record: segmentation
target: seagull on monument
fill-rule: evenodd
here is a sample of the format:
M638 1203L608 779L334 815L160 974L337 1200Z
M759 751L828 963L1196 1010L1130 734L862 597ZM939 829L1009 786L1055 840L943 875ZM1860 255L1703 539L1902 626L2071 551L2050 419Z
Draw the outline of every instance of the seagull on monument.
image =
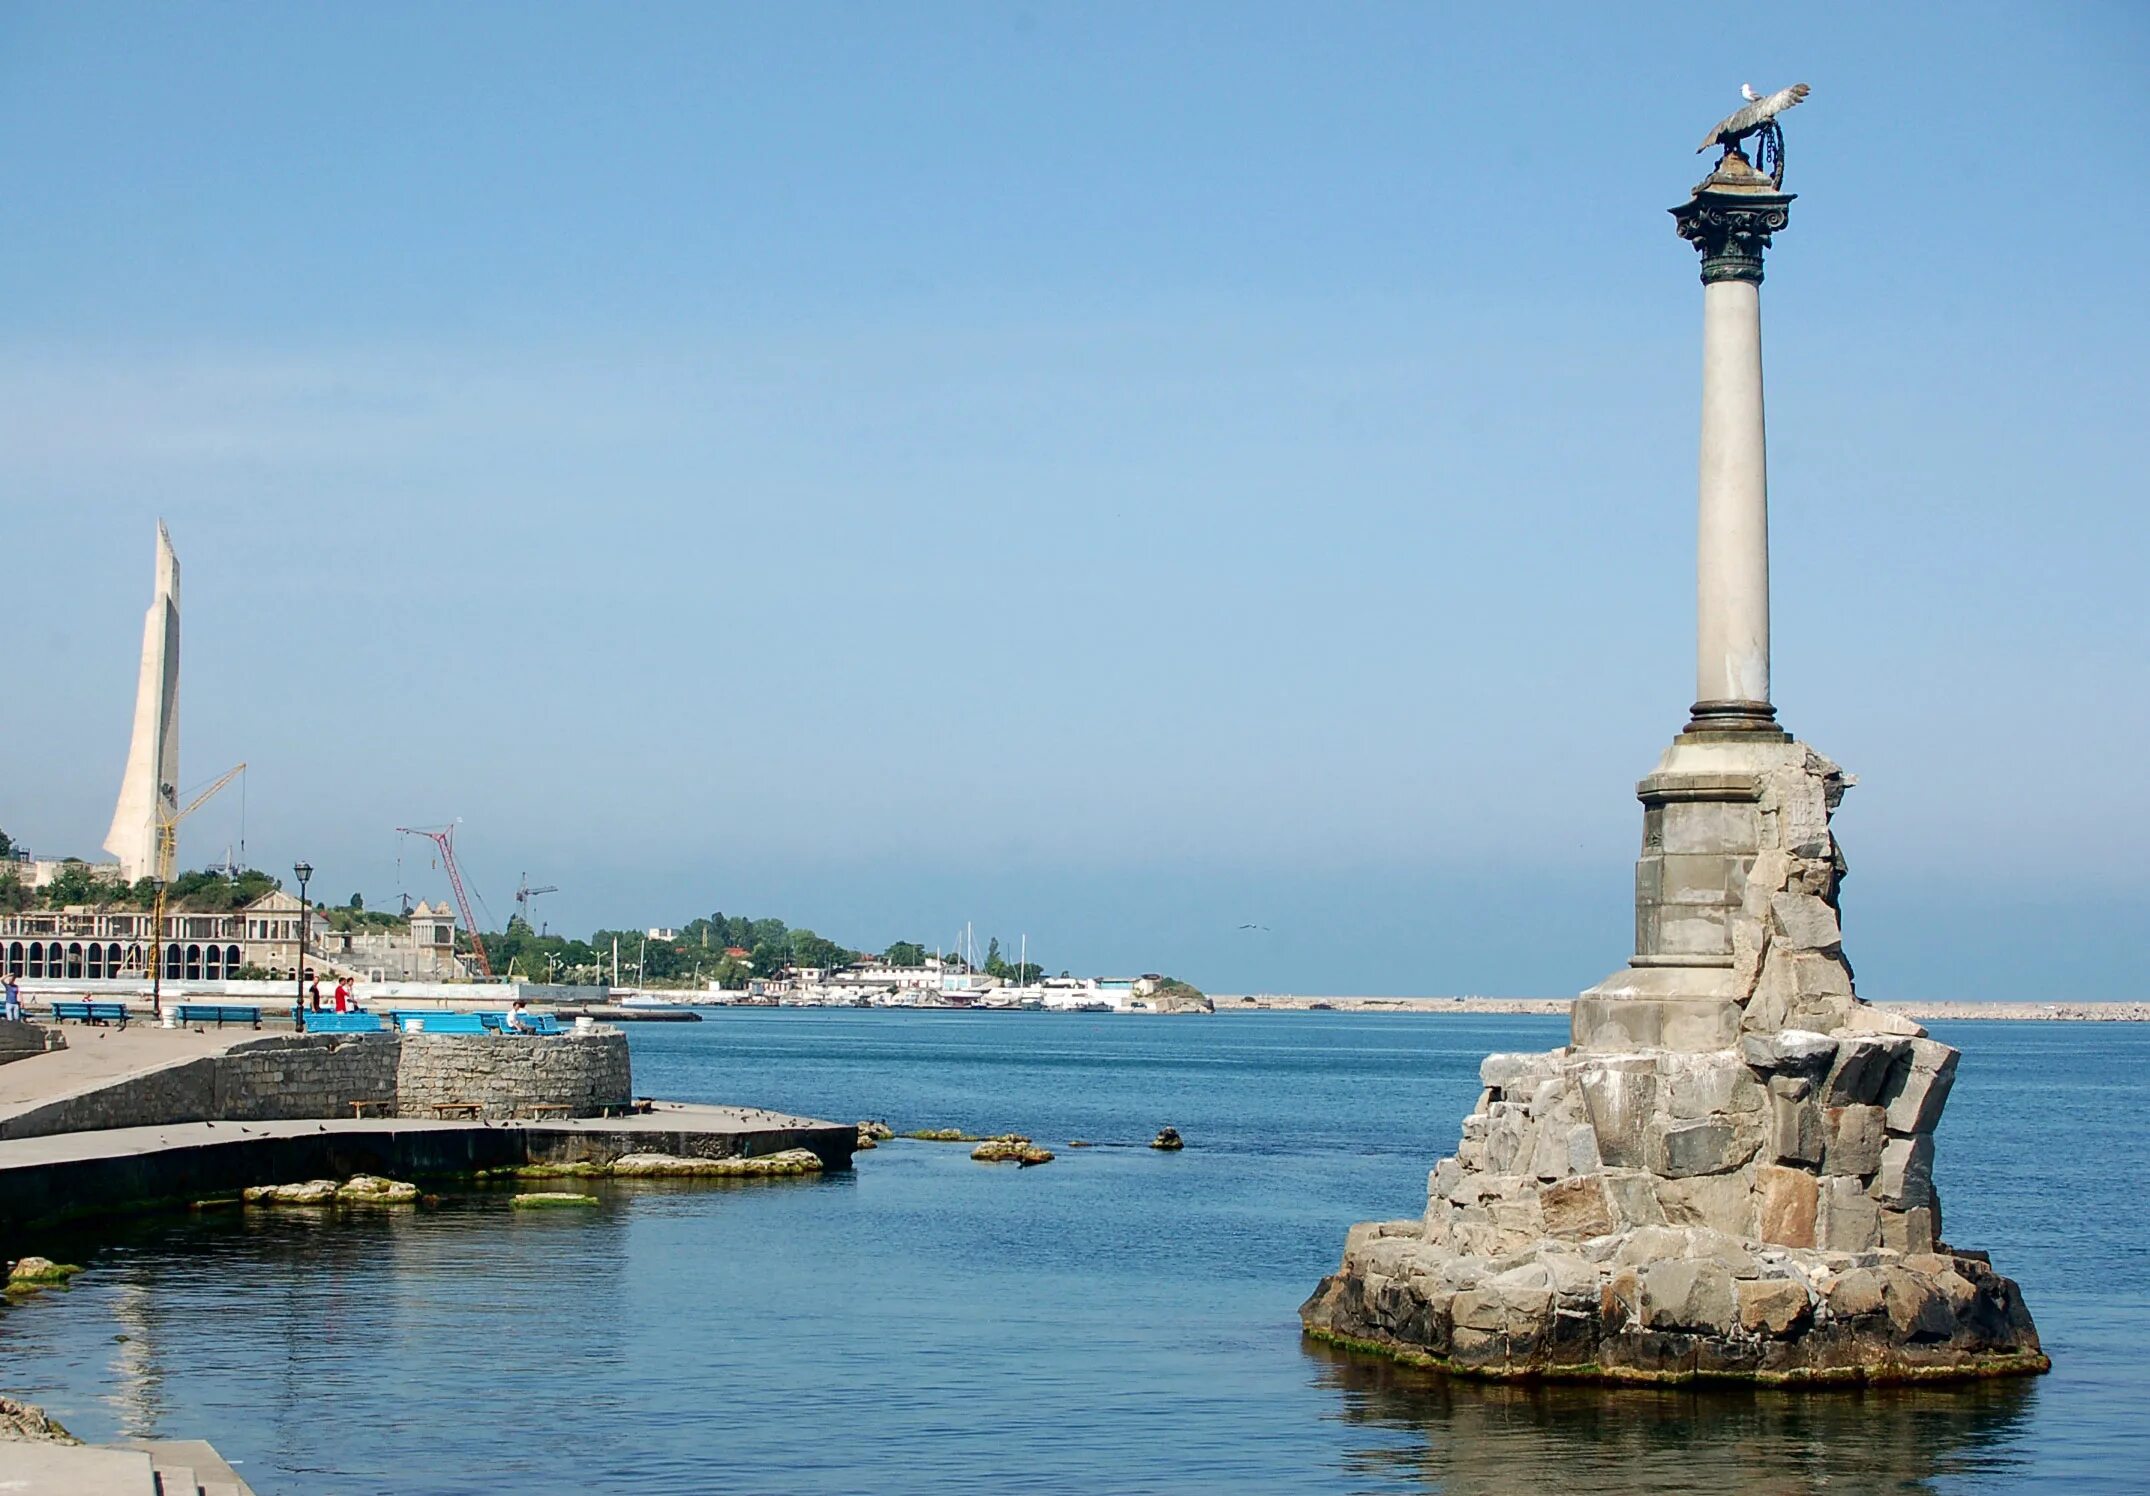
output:
M1758 102L1762 96L1757 93L1749 83L1742 83L1740 91L1743 98L1748 102Z
M1742 85L1742 94L1751 101L1742 109L1727 117L1716 126L1697 149L1698 154L1720 144L1728 149L1736 147L1741 140L1759 130L1777 115L1803 101L1811 91L1808 85L1799 83L1765 96L1756 96L1749 85Z

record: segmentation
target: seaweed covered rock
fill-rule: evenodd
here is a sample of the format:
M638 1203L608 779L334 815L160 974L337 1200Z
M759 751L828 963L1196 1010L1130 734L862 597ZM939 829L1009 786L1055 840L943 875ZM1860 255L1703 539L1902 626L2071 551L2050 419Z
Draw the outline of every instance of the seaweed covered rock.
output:
M243 1204L254 1206L293 1206L322 1207L340 1205L399 1205L416 1203L420 1197L416 1185L361 1173L345 1181L322 1179L293 1183L247 1187L242 1194Z
M1014 1162L1023 1167L1033 1166L1053 1161L1054 1155L1050 1150L1034 1145L1030 1139L1018 1134L1008 1134L987 1140L972 1150L971 1156L974 1160L984 1162Z
M696 1177L734 1178L789 1177L820 1173L824 1167L818 1156L806 1149L790 1149L767 1155L714 1158L686 1157L658 1154L632 1154L612 1162L609 1171L616 1178Z
M6 1290L15 1293L31 1292L46 1287L64 1285L74 1276L84 1271L80 1265L58 1263L42 1256L28 1255L18 1260L10 1267L6 1281Z

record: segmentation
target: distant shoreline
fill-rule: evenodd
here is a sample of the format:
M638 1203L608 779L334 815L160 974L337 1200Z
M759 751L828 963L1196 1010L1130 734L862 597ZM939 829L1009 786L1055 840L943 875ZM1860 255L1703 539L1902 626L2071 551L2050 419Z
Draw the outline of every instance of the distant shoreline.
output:
M1211 994L1218 1014L1323 1009L1353 1013L1457 1014L1466 1015L1562 1015L1570 1009L1570 999L1463 997L1304 996L1273 994ZM1998 1020L2029 1021L2150 1022L2150 1001L1992 1002L1952 1001L1877 1002L1875 1006L1918 1021Z

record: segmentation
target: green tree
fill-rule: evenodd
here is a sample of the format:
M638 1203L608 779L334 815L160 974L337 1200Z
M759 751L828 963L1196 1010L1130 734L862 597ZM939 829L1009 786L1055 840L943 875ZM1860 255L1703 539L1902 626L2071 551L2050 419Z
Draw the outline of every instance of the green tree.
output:
M362 912L364 908L364 901L361 893L353 892L349 899L348 908L355 912Z
M892 967L917 968L925 964L926 954L922 944L906 941L898 941L890 946L883 955L883 960Z
M15 845L10 837L4 830L0 830L0 858L12 858L15 854Z
M11 868L0 876L0 912L20 912L31 906L32 892Z
M70 858L42 891L45 906L55 910L71 905L79 905L105 902L115 890L114 886L94 876L86 863Z
M998 978L1007 977L1009 968L1002 955L999 941L996 936L989 939L988 951L982 968L987 975Z

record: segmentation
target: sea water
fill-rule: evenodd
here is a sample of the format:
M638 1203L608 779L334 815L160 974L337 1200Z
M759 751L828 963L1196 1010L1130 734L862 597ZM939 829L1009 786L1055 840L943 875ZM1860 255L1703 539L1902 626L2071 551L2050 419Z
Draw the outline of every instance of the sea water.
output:
M1959 1388L1817 1394L1513 1388L1457 1382L1326 1351L1301 1339L1294 1310L1336 1260L1350 1222L1419 1214L1429 1165L1454 1146L1483 1053L1560 1044L1564 1019L1251 1013L1207 1018L730 1009L694 1025L630 1025L638 1092L977 1133L1024 1131L1059 1154L1044 1168L976 1165L964 1146L901 1141L859 1155L856 1171L810 1182L600 1184L597 1210L511 1213L504 1190L456 1189L432 1212L223 1214L145 1219L54 1246L91 1269L75 1285L0 1312L0 1390L38 1402L83 1437L209 1437L263 1496L279 1493L1100 1492L1954 1491L2141 1489L2150 1478L2150 1268L2144 1025L1960 1023L1935 1029L1965 1055L1938 1142L1946 1235L2020 1280L2056 1367L2049 1377ZM1144 1146L1167 1123L1188 1139L1178 1155Z

